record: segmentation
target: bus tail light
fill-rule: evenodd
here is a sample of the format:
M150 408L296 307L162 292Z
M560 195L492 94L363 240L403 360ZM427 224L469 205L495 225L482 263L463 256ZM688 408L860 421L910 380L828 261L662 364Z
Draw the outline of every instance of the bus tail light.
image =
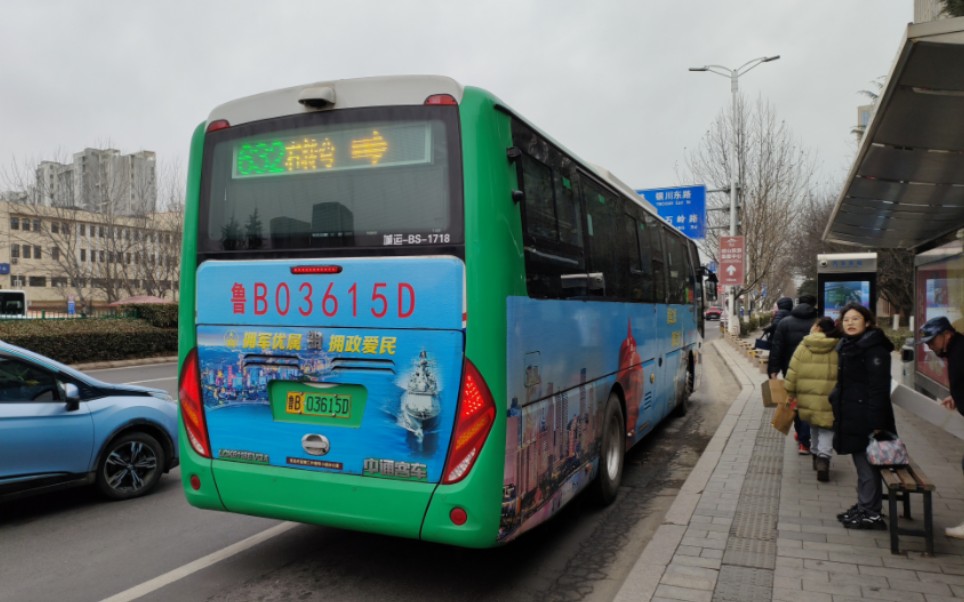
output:
M452 95L446 94L435 94L427 97L424 103L426 105L456 105L458 104L456 100Z
M196 346L188 354L182 367L179 385L179 396L181 412L190 445L195 452L204 457L210 458L211 455L201 393L199 365Z
M443 484L451 484L460 481L468 474L478 457L495 420L496 409L494 400L486 383L474 365L466 358L463 368L463 377L459 397L456 423L453 437L443 474Z
M208 133L228 128L230 127L230 123L226 120L220 119L210 122L206 129Z

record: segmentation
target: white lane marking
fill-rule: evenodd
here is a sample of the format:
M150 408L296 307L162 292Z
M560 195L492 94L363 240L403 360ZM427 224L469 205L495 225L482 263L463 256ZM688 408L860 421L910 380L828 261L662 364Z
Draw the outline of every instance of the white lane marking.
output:
M146 595L248 549L302 524L291 522L285 522L247 538L169 572L105 599L101 602L129 602Z
M171 380L175 380L177 379L176 375L167 377L151 379L135 381L129 381L123 384L139 384L155 382Z

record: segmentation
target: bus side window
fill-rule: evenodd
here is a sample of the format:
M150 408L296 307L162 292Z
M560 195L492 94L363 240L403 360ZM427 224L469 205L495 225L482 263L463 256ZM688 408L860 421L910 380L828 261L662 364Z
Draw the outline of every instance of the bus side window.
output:
M520 157L522 181L518 183L526 198L522 206L522 218L527 288L528 296L535 298L563 298L585 295L588 281L583 252L583 231L578 198L575 194L570 159L521 123L513 121L513 142L522 152ZM530 155L528 149L534 149L539 156Z
M602 275L603 290L590 290L589 295L595 297L601 296L609 298L628 297L624 285L625 279L619 268L617 260L617 248L620 238L617 234L615 220L622 212L617 210L617 198L603 188L587 178L584 178L582 192L587 215L587 230L589 265L589 271Z
M689 284L686 274L686 248L682 239L677 233L667 230L664 237L668 282L668 303L683 304L687 302L687 296L686 289Z
M646 283L644 275L640 253L638 223L635 218L629 215L624 215L621 230L622 239L619 246L624 253L623 257L626 264L627 287L631 301L644 301Z
M665 268L663 256L662 229L660 221L654 216L646 213L645 220L646 230L648 234L645 247L648 251L651 268L651 277L653 289L652 303L666 303L666 295ZM644 253L644 258L648 254Z

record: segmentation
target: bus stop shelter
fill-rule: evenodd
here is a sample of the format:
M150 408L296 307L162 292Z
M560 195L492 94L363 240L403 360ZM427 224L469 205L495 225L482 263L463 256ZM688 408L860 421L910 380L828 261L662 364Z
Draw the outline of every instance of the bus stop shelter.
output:
M960 330L964 330L964 124L964 17L909 25L845 183L824 233L824 241L874 248L900 248L912 250L915 255L914 300L916 325L936 316L946 315ZM911 398L914 391L940 398L947 395L947 375L942 362L917 341L911 377L902 391L895 391L895 398ZM938 422L944 422L951 413L931 402ZM964 435L964 419L952 428Z

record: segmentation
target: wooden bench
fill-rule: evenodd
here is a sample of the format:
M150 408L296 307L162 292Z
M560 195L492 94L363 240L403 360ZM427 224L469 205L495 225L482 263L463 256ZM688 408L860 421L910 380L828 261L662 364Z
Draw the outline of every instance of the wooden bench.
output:
M903 467L885 467L880 469L881 478L886 489L885 496L888 501L889 515L889 525L892 554L898 554L898 535L924 536L925 540L926 552L930 557L934 555L933 517L932 510L932 493L936 488L932 481L927 477L919 467L912 463ZM903 519L912 520L910 508L910 494L922 493L924 509L924 522L923 529L910 529L898 527L897 502L901 501L903 505Z

